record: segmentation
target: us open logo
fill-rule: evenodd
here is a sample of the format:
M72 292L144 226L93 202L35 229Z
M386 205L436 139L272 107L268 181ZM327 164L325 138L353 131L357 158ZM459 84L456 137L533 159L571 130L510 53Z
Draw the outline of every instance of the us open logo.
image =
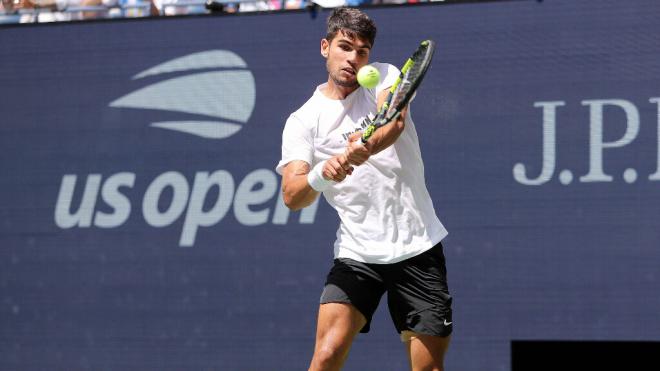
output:
M284 204L277 175L267 167L250 170L240 179L228 170L196 171L192 178L176 170L165 171L149 181L146 189L135 189L140 174L129 171L122 171L111 174L92 173L88 174L66 174L62 176L54 212L54 224L61 229L84 228L113 229L125 225L136 209L148 226L155 228L167 228L182 220L182 227L178 245L184 247L194 246L200 228L208 228L222 222L231 213L236 221L244 227L258 227L266 224L284 225L289 223L290 211ZM191 120L149 122L149 126L212 139L227 138L239 132L249 120L255 106L256 93L254 77L243 60L233 52L224 50L210 50L180 57L157 65L136 75L131 79L156 78L161 80L116 99L108 105L115 108L156 110L170 112L190 114ZM319 199L314 203L299 213L299 224L314 224ZM164 205L158 205L161 199L167 200Z
M192 72L183 75L156 82L119 98L110 103L109 107L171 111L193 114L196 118L205 116L209 119L197 119L181 121L151 122L150 127L172 130L211 139L223 139L236 134L249 119L255 106L256 91L254 78L245 61L235 53L225 50L209 50L180 57L157 65L133 76L132 81L147 77L160 76L166 77L175 73Z

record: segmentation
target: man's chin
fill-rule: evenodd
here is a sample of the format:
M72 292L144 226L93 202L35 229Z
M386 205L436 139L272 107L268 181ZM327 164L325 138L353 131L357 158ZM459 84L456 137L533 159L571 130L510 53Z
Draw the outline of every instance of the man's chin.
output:
M345 80L333 78L333 80L336 85L348 88L353 88L358 87L359 84L358 84L357 80L353 79L349 80Z

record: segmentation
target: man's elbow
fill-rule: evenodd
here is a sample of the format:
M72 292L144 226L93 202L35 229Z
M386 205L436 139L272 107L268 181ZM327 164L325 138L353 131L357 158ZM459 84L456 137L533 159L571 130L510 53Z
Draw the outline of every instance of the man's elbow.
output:
M294 201L291 197L287 197L285 194L284 199L284 203L286 207L293 211L298 211L301 207L297 204Z
M393 123L397 131L397 134L400 134L404 131L405 127L405 120L406 112L404 112L396 119L397 120Z
M305 207L307 205L305 205L294 197L293 195L289 194L285 191L283 194L283 200L286 207L293 211L297 211Z
M390 125L391 127L386 137L390 137L388 142L392 143L398 139L400 135L404 132L405 128L405 120L401 119L397 119L397 120L392 122Z

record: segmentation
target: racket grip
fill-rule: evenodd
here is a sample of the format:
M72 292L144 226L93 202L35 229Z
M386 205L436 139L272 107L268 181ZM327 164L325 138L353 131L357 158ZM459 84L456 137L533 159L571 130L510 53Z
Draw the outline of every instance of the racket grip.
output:
M361 140L362 144L366 144L368 140L376 129L376 125L372 125L374 124L370 125L365 129L365 130L361 138Z

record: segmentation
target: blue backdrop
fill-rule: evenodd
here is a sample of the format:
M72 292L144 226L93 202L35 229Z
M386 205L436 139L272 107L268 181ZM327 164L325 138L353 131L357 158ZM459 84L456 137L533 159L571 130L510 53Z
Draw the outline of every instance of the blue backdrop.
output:
M319 49L326 11L313 18L306 12L42 25L0 28L0 369L231 370L305 370L312 352L318 299L331 259L337 216L324 201L302 212L289 213L278 198L279 177L272 170L279 159L281 130L289 113L300 107L326 75ZM511 340L660 340L660 62L660 5L656 0L614 1L554 0L368 9L380 27L372 59L399 65L420 39L431 38L439 44L433 64L412 108L426 164L427 183L439 216L451 233L444 243L454 307L454 335L447 361L448 370L509 370ZM358 337L345 370L402 370L408 363L385 308L379 308L370 334Z

